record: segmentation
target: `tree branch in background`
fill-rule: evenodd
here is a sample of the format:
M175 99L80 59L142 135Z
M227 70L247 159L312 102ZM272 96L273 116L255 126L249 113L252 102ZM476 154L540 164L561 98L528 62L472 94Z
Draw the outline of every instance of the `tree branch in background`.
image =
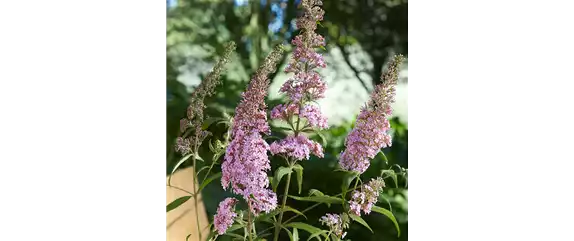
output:
M363 87L366 91L369 91L369 89L365 82L360 77L360 73L363 71L360 71L352 65L350 61L349 54L345 49L338 41L334 41L339 49L340 49L343 57L346 63L351 69L354 73L356 77L359 81Z

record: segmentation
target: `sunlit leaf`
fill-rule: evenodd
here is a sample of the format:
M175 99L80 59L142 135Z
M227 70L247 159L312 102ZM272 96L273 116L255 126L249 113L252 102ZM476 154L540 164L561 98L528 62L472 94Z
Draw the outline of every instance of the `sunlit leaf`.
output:
M321 138L322 144L323 147L327 146L327 141L325 140L327 140L323 133L320 131L316 131L315 133Z
M335 203L337 204L341 204L343 200L340 198L328 196L327 195L321 196L301 197L289 195L290 198L300 201L316 202L321 203L326 203L331 204Z
M303 177L303 167L299 164L297 164L293 166L293 168L297 174L298 192L299 195L301 193Z
M349 214L350 218L357 222L369 229L372 233L374 233L373 231L367 223L359 216L353 214Z
M274 181L274 177L270 176L268 176L269 183L273 184Z
M295 213L299 215L304 217L306 220L307 218L303 213L298 210L288 206L286 206L283 208L283 212L288 211L294 212Z
M328 233L330 232L325 230L321 230L318 232L314 233L311 235L310 236L307 240L308 241L314 238L321 240L319 237L321 235L323 235Z
M378 213L382 214L388 217L394 224L397 230L398 236L399 238L400 236L400 230L398 222L397 222L395 217L392 212L388 210L377 206L373 206L371 210Z
M280 167L276 170L274 179L272 185L273 190L276 191L278 186L281 181L282 177L287 174L291 173L292 169L288 167Z
M324 196L324 194L320 191L316 189L310 189L309 192L309 196Z
M172 176L181 164L182 164L194 154L192 153L193 154L189 154L183 157L174 167L171 172L170 176L168 178L168 185L171 185L171 178Z
M388 195L385 193L381 192L379 196L378 203L382 203L382 201L384 201L389 205L389 209L392 213L392 206L388 198Z
M386 156L382 150L380 150L380 152L382 156L383 159L388 166L388 164L389 162Z
M354 172L345 171L344 176L343 174L343 178L342 189L343 193L346 193L348 189L350 184L351 184L354 179L358 177L358 173Z
M196 160L198 160L204 162L206 161L198 155L195 156Z
M285 225L286 227L290 227L304 230L309 233L312 234L318 233L322 231L322 230L318 228L308 224L299 222L293 222ZM317 236L316 238L320 240Z
M288 234L290 240L293 240L293 235L290 230L283 226L282 225L282 229L284 229Z
M294 241L299 241L298 231L297 228L293 228L293 233L292 233L293 235L291 240Z

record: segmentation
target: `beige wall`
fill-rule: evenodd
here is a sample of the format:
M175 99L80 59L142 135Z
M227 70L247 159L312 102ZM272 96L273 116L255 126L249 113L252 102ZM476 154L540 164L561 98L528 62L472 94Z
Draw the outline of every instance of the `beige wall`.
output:
M197 235L197 228L196 215L199 215L199 219L202 229L202 237L204 241L209 233L207 226L209 225L202 199L200 194L198 202L198 211L195 210L194 205L193 198L189 199L187 202L175 209L167 213L167 241L185 241L185 239L188 234L192 234L189 239L189 241L199 241L199 237ZM187 168L177 172L172 176L171 185L193 192L193 181L192 176L194 172L193 168ZM187 193L167 186L167 200L166 205L179 197L188 195Z

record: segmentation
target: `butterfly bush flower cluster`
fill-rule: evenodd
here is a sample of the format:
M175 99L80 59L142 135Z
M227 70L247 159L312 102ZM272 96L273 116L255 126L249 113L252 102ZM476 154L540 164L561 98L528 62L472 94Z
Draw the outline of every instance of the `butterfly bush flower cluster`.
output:
M235 115L231 130L231 142L227 148L222 166L222 176L221 181L223 188L227 190L231 186L233 192L242 195L249 205L251 212L258 214L261 212L269 212L277 207L277 197L275 193L268 189L269 182L266 172L270 170L270 165L267 153L269 146L263 139L262 134L270 134L270 129L267 120L267 108L264 101L269 84L268 75L275 71L275 66L282 55L282 49L279 45L269 54L257 71L251 81L246 91L242 93L242 97L241 101L235 110Z
M325 39L315 32L318 24L323 18L322 0L301 0L301 8L305 13L295 21L301 31L292 41L294 48L293 53L284 71L292 76L280 87L280 92L287 97L287 101L274 107L270 112L270 118L285 122L293 132L283 139L268 144L263 137L271 134L265 101L270 82L268 75L275 72L277 64L283 55L283 49L279 46L275 47L254 74L246 89L242 94L226 139L225 155L221 167L222 171L221 184L223 188L242 197L247 205L247 221L241 211L236 213L235 209L241 198L227 198L220 202L213 220L212 241L219 235L224 235L236 220L244 230L244 239L257 240L267 233L260 234L255 231L256 217L263 212L268 213L267 218L273 218L275 229L274 241L279 240L281 231L291 219L281 223L288 196L292 170L296 170L300 193L303 174L303 167L295 162L315 156L324 157L323 148L320 144L309 139L305 133L328 128L327 118L322 114L317 101L325 97L326 85L317 69L327 67L324 58L316 49L325 47ZM386 72L381 77L383 82L376 87L367 103L360 111L355 126L345 139L345 148L340 155L339 164L343 170L355 172L359 182L361 173L366 171L370 164L370 160L376 156L381 148L391 146L390 125L388 120L392 113L391 105L394 101L398 76L398 67L403 58L399 55L392 60ZM201 128L204 120L204 99L213 94L224 66L228 61L236 45L232 43L226 47L226 51L210 73L193 92L187 115L180 123L182 135L176 141L176 150L184 155L191 153L196 154L200 145L209 133ZM353 215L369 214L378 200L380 194L385 186L384 178L378 177L362 185L351 193L349 201L346 190L340 196L345 211L339 214L327 213L318 220L328 228L328 234L319 234L328 239L340 240L345 237L352 219L361 222ZM277 194L268 188L270 183L267 173L271 168L268 151L273 155L281 155L287 158L289 167L285 184L283 199L279 212L271 212L278 207ZM285 169L278 168L274 180L274 188L278 185ZM198 221L198 233L201 240L201 228ZM210 167L204 177L209 176ZM223 144L219 149L223 151Z
M343 232L343 223L342 219L340 215L336 214L327 213L326 215L321 217L320 221L322 224L327 226L336 236L340 238L344 238L347 232Z
M187 117L180 120L180 130L183 136L189 128L193 128L194 132L194 135L187 137L178 137L176 140L175 150L183 155L185 155L192 152L200 146L204 139L208 136L208 132L202 129L202 124L204 120L203 112L205 108L204 101L205 97L212 96L215 92L216 86L221 83L219 78L225 66L229 61L230 58L236 47L235 42L230 42L225 47L225 51L220 60L217 62L212 70L193 92L190 100L191 102L187 110Z
M300 135L300 131L307 128L315 128L323 129L328 128L326 117L323 116L319 108L314 102L319 99L323 98L327 87L321 76L317 71L317 68L326 68L324 57L314 49L325 46L325 41L323 37L315 32L317 26L317 22L323 19L324 11L321 9L322 1L318 0L304 0L301 4L304 12L303 16L297 19L296 23L298 28L301 29L301 34L297 35L291 42L295 47L291 58L285 69L285 73L294 73L294 75L285 82L280 89L280 92L286 94L289 98L288 103L278 105L271 110L271 118L282 120L288 123L294 131L294 134L287 136L285 139L274 142L270 145L270 150L273 155L282 154L296 160L309 159L309 153L313 154L319 157L323 157L323 150L320 144L313 141L309 140L307 136Z
M390 64L387 72L382 77L384 82L377 86L366 106L362 108L360 113L357 118L354 128L346 138L345 143L346 149L341 153L339 163L342 168L346 170L362 173L366 171L370 164L370 159L374 158L380 150L382 148L391 146L392 142L389 134L390 126L388 118L392 113L392 109L391 104L395 102L396 85L398 78L398 66L403 59L400 55L395 57Z
M378 201L379 194L385 186L385 181L380 177L376 179L373 179L368 183L362 186L360 191L355 190L352 195L352 199L350 202L350 208L351 212L355 214L360 216L360 212L362 211L367 214L369 214L373 205Z
M227 229L233 224L233 220L238 215L234 212L234 208L238 201L238 200L234 198L226 198L224 201L220 202L215 216L214 217L214 226L218 233L220 235L224 234Z

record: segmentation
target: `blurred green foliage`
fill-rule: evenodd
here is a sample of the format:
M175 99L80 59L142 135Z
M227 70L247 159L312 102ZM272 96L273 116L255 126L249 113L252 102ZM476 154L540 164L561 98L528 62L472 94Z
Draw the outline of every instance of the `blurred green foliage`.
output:
M284 11L282 28L275 32L269 30L268 24L275 19L270 6L278 1L249 1L247 5L237 6L233 0L187 0L178 2L178 7L169 10L167 14L167 131L166 142L167 157L166 174L170 172L181 156L174 151L173 144L179 133L179 120L185 116L190 90L177 79L184 71L197 70L201 64L213 62L223 50L223 45L231 39L238 44L237 52L221 78L222 84L217 87L216 94L206 100L208 117L225 117L225 113L231 116L251 75L272 47L281 43L288 43L297 32L290 32L289 24L298 14L295 0L288 1L282 5ZM407 56L407 1L397 0L358 0L336 1L324 0L325 19L318 31L326 37L328 48L339 48L343 54L344 61L353 71L366 88L378 83L380 74L389 56L398 52ZM374 235L359 223L353 223L349 229L347 238L357 241L368 240L408 240L408 190L405 178L399 178L398 188L389 178L383 195L378 205L392 210L399 222L402 235L397 239L395 227L387 217L374 213L363 217L374 231ZM322 131L324 138L313 136L315 140L321 143L325 141L325 159L314 158L300 163L304 168L302 195L306 195L310 188L318 189L326 194L340 193L341 177L334 171L338 161L337 157L344 147L344 139L352 127L352 121ZM390 121L393 129L393 146L383 150L389 162L385 162L382 153L374 158L369 169L362 176L363 180L380 175L380 169L386 169L395 164L408 169L408 127L396 118ZM232 194L222 190L220 182L216 180L208 185L202 192L208 215L212 218L219 202ZM223 139L228 127L223 123L216 123L207 127L213 134L201 145L200 156L206 161L198 163L198 168L211 164L213 155L209 148L209 142ZM329 209L326 205L321 205L306 214L309 223L320 228L318 220L325 212L339 212L341 207L333 204ZM357 62L352 61L354 54L352 46L358 46L368 55ZM313 204L288 200L288 205L301 210ZM271 156L272 171L284 162ZM273 135L282 136L283 132L272 124ZM279 99L267 100L269 107L283 102ZM291 185L290 193L297 193L297 185ZM308 234L300 231L299 236L306 240ZM220 165L215 165L213 173L220 172ZM284 218L289 218L292 214L287 212ZM365 73L371 78L361 78ZM277 193L282 193L282 184ZM266 228L257 226L259 231ZM358 113L348 113L352 117ZM223 157L216 159L220 163ZM182 167L190 165L185 162ZM287 60L286 55L282 62Z

